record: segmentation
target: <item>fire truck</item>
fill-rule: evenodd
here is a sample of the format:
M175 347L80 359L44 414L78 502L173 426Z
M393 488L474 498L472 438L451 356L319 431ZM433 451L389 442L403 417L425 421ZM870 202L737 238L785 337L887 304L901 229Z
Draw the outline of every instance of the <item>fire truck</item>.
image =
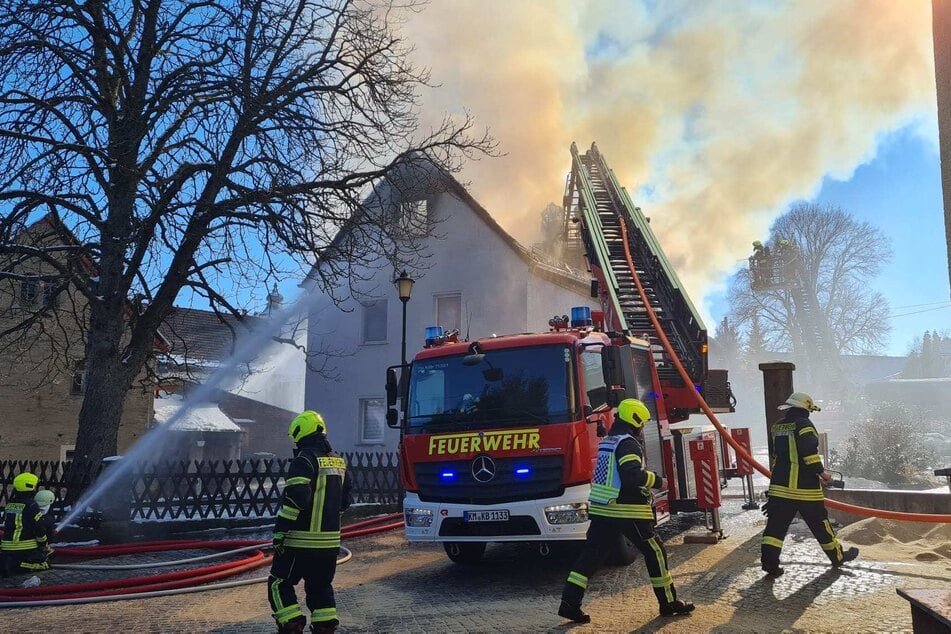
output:
M401 430L399 457L401 479L406 493L403 505L407 537L410 542L441 542L451 560L461 563L478 562L489 542L537 542L543 554L553 542L584 539L588 524L587 501L599 441L613 422L614 408L622 398L640 398L651 411L653 423L646 425L643 440L647 467L663 475L669 489L654 496L659 524L673 512L698 510L683 436L670 428L699 410L693 391L700 391L714 412L734 411L726 371L707 369L707 332L639 208L633 205L594 144L584 155L572 144L572 170L567 181L563 236L567 247L581 250L592 276L592 297L598 297L601 311L582 305L549 320L549 332L501 336L465 341L437 326L427 328L425 348L407 365L387 368L387 424ZM686 383L677 371L647 311L648 304L691 380ZM638 551L623 537L617 545L616 561L632 562Z

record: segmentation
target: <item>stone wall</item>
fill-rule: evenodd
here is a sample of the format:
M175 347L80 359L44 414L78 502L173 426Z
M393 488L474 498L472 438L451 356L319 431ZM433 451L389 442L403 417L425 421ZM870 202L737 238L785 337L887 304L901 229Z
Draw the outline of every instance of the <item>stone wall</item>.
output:
M893 490L836 490L826 489L825 494L827 498L850 504L864 507L913 513L936 514L946 514L951 513L951 493ZM843 525L848 525L866 518L865 517L829 508L829 516Z

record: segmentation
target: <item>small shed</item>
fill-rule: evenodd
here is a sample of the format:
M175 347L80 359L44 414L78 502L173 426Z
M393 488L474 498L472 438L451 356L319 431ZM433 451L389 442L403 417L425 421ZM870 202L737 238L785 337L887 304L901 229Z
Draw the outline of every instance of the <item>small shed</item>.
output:
M241 448L242 429L234 422L214 403L203 403L189 404L183 415L179 413L185 403L179 395L155 399L154 420L156 425L170 425L168 440L162 452L162 459L191 461L200 460L232 460L240 458Z

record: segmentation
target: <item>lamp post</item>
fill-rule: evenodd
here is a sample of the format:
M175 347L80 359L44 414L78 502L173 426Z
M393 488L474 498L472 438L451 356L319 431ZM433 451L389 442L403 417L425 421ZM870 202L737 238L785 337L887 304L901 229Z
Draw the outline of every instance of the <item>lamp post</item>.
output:
M404 269L393 282L398 292L399 299L402 303L402 327L401 350L401 363L405 366L407 362L406 357L406 316L407 304L410 298L412 290L415 280L410 277Z

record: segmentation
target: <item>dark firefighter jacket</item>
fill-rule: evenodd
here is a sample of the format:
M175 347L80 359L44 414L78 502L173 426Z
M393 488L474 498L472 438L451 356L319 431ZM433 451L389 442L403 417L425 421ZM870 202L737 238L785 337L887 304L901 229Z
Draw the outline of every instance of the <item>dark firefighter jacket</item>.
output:
M600 442L590 498L589 515L603 517L646 520L655 520L650 488L659 488L662 478L657 474L643 467L643 451L639 441L629 434L631 427L625 423L616 421L605 438Z
M816 429L809 419L809 411L799 408L790 408L783 419L771 427L773 454L771 465L772 474L768 491L769 496L799 501L824 501L824 495L818 475L824 470L818 451L819 441Z
M346 475L346 465L343 459L334 453L324 434L315 434L302 439L298 446L297 454L290 464L285 481L282 504L275 523L275 533L284 533L284 545L289 548L306 549L329 549L336 551L340 544L340 513L350 506L350 483Z
M6 505L4 515L4 532L0 547L4 553L12 555L45 548L47 544L47 529L41 513L38 506L33 499L33 492L16 492Z

